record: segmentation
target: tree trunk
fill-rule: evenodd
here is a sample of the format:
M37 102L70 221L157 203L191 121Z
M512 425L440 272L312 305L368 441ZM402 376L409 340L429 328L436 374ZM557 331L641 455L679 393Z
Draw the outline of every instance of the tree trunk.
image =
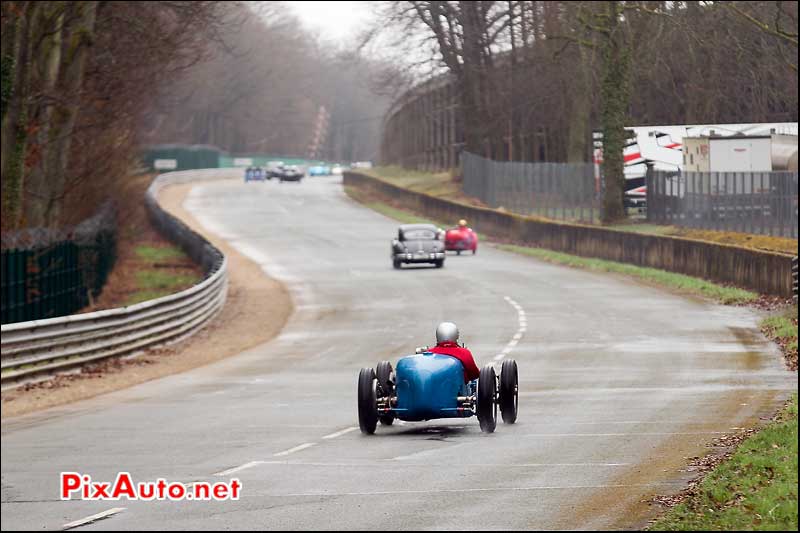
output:
M601 94L602 100L603 158L602 168L605 186L602 217L604 224L625 218L624 201L625 186L623 150L626 138L625 126L629 99L630 70L631 52L624 30L619 24L620 8L619 2L609 0L607 7L609 25L601 40L602 45L603 71Z
M35 132L30 144L34 153L29 158L30 173L27 177L26 190L27 198L26 207L28 223L36 227L46 224L46 214L50 203L53 169L47 167L52 158L47 158L54 135L52 125L55 118L56 103L62 96L56 89L61 67L63 36L64 13L62 5L51 3L43 3L42 19L44 23L35 33L43 34L34 62L39 67L35 69L38 89L44 97L38 105L30 111L30 122L34 127Z
M84 68L93 37L98 2L72 2L67 4L63 16L65 22L61 30L60 49L57 56L48 56L45 61L49 68L57 63L57 76L51 92L57 98L47 112L46 140L41 149L41 157L37 168L33 171L34 181L28 191L28 201L26 206L27 224L34 226L54 226L58 224L64 198L66 179L68 172L74 129L81 103ZM56 53L45 49L47 53Z
M3 229L17 229L21 224L23 202L25 154L27 149L28 126L27 110L30 87L30 55L33 42L32 33L40 4L36 2L5 3L3 17L8 20L3 26L2 49L2 82L3 98L2 121L2 195Z

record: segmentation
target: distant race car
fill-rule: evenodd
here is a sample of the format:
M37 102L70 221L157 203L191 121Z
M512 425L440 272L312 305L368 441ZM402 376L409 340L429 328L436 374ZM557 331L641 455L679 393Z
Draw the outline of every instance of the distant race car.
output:
M445 250L450 251L456 251L459 255L463 251L471 250L474 255L477 252L478 236L472 229L466 226L466 222L462 221L464 224L448 230L445 235Z
M331 175L331 167L323 165L316 165L308 168L308 176L326 176Z
M340 165L334 165L331 169L331 174L334 175L342 175L343 171L343 167Z
M280 169L285 165L282 161L271 161L267 163L265 173L267 179L278 178Z
M288 181L293 182L300 182L305 175L297 165L286 165L278 168L277 176L280 182Z
M245 183L252 181L265 181L265 179L268 179L267 175L261 167L248 167L244 173L244 179Z
M418 349L416 354L399 359L395 372L389 361L383 361L375 368L362 368L358 380L358 409L360 430L366 434L374 434L378 421L383 425L391 425L395 418L405 421L422 421L445 418L467 418L476 414L482 431L490 434L496 429L498 405L505 423L512 424L516 421L518 412L518 371L516 362L511 358L503 361L498 377L492 364L484 365L478 379L464 384L464 369L462 363L454 357L432 353L424 349Z
M432 224L407 224L399 226L397 237L391 242L391 255L394 268L399 269L405 263L432 263L439 269L444 265L445 257L444 245L441 240L441 230Z

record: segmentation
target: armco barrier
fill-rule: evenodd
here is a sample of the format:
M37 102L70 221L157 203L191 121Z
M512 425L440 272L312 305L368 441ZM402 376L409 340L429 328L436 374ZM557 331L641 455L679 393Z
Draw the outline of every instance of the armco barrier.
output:
M398 202L411 210L441 221L454 221L464 218L478 231L503 241L539 247L580 256L598 258L666 270L748 289L761 293L788 297L792 296L792 256L716 243L666 236L638 234L606 228L542 220L459 203L408 190L375 178L354 172L344 172L344 184L370 191L391 201Z
M35 321L15 323L2 326L0 363L2 368L2 388L10 388L19 383L108 358L133 354L145 349L181 340L206 324L220 311L226 299L228 278L226 258L220 251L182 222L162 209L157 202L158 191L165 185L203 180L241 177L241 170L230 169L226 170L211 169L207 170L175 172L158 176L147 191L145 202L153 222L165 236L183 248L206 272L205 278L198 284L181 292L126 307Z

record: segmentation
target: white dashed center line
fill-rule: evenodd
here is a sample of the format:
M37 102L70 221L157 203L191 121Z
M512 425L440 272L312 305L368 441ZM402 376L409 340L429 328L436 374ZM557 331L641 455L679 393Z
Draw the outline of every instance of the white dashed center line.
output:
M252 461L242 465L218 472L212 475L217 476L225 476L259 465L264 463L264 461Z
M120 508L114 508L80 519L63 525L61 529L66 530L76 528L102 519L107 518L122 511L127 508L122 507Z
M359 427L351 427L342 430L322 437L322 439L323 439L327 440L336 438L348 433L359 429Z
M304 443L291 449L273 454L274 457L286 456L299 451L312 447L316 445L316 443Z
M527 330L527 322L525 310L515 301L506 295L504 298L518 313L518 329L510 341L506 345L501 352L494 357L494 361L498 362L505 358L517 345Z

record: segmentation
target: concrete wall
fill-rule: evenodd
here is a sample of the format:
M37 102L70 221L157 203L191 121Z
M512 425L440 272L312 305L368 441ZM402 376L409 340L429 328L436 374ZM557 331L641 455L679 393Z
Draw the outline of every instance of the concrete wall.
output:
M415 192L354 172L344 172L344 184L362 189L394 203L400 203L408 209L440 221L456 221L463 217L478 231L503 242L534 246L576 255L603 259L672 271L724 284L730 284L765 294L792 297L792 256L715 243L665 236L637 234L605 228L546 221L458 203Z

